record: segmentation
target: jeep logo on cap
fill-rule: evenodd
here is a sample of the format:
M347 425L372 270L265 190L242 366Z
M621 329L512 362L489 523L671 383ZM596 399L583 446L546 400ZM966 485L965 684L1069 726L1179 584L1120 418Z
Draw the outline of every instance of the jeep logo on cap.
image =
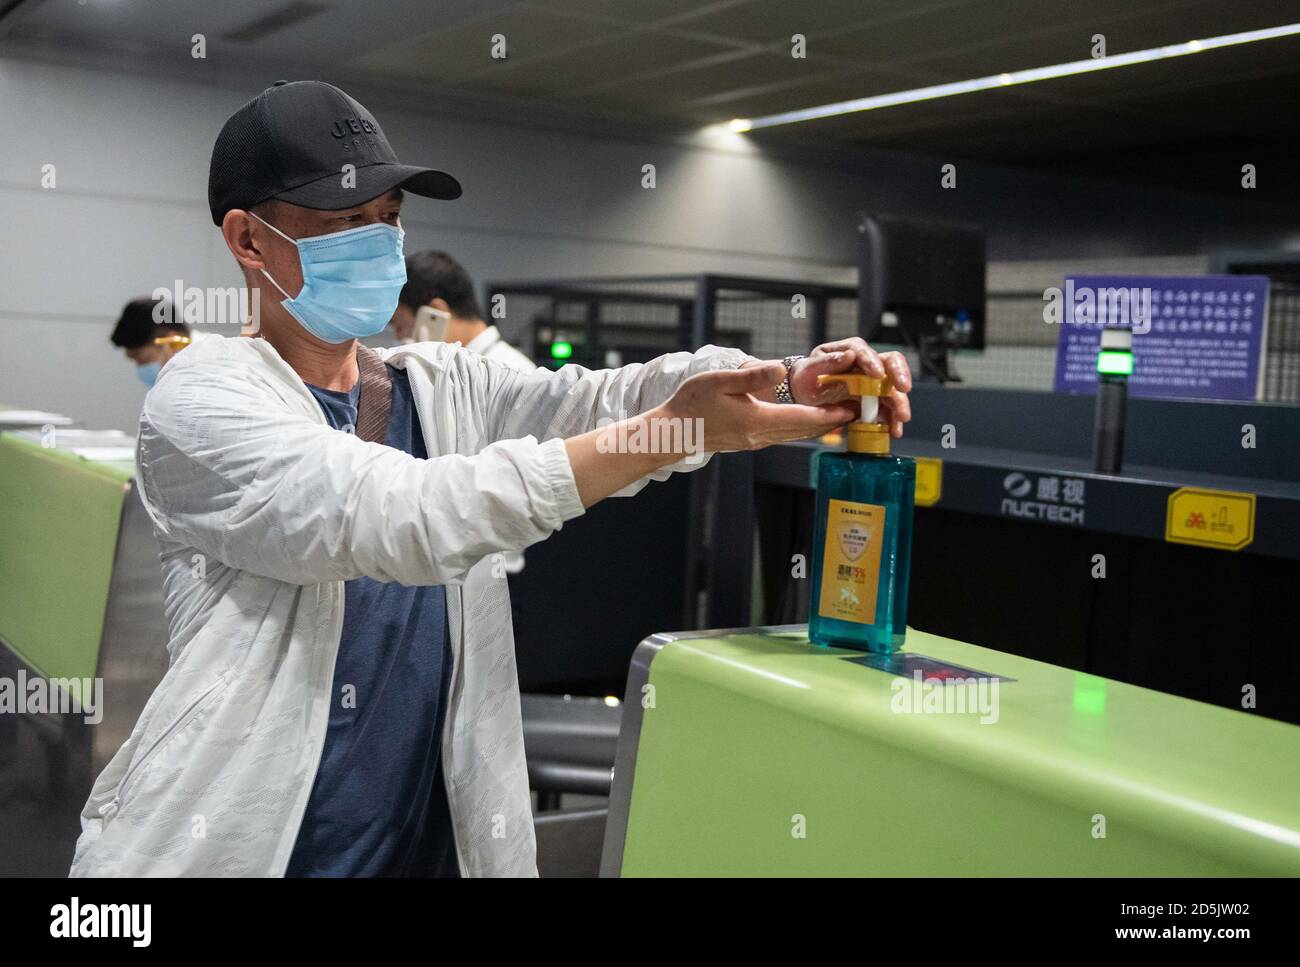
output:
M342 139L352 134L356 135L365 134L373 134L377 131L376 126L366 119L350 118L345 118L334 121L331 131L332 136L337 139Z

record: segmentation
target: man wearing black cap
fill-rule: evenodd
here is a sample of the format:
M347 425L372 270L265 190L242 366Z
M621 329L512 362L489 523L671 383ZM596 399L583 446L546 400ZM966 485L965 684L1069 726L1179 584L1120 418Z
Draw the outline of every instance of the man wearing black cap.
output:
M425 344L376 353L356 342L387 325L405 279L400 211L404 192L452 200L461 186L445 172L399 164L373 115L343 92L320 82L277 83L230 117L214 146L209 186L210 211L249 286L262 290L256 338L206 339L171 361L144 402L136 479L160 544L172 663L128 740L99 777L84 809L73 875L535 875L535 852L507 596L498 556L538 542L596 501L701 464L706 452L746 449L819 434L854 417L839 389L818 392L817 375L856 367L910 385L902 357L879 358L859 339L817 348L811 358L762 363L738 351L711 347L617 370L522 373L447 344ZM619 444L655 438L659 427L703 427L698 452ZM901 391L890 410L897 434L909 414Z

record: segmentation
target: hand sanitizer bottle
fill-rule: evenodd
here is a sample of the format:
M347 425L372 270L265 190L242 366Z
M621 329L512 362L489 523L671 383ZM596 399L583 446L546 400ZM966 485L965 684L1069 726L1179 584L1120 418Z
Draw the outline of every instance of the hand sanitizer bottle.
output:
M902 647L905 639L916 474L914 459L890 455L889 426L878 422L879 398L891 392L890 381L857 374L820 376L819 383L843 382L851 395L861 397L860 419L848 425L846 452L822 451L815 456L816 499L809 629L809 639L817 644L891 654Z

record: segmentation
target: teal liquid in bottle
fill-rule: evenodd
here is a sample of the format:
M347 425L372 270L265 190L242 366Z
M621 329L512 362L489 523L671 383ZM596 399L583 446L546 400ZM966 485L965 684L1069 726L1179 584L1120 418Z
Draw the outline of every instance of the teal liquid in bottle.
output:
M822 377L822 381L846 381L852 395L863 397L863 421L848 425L848 451L818 453L815 458L816 499L809 615L809 639L817 644L889 654L901 649L905 641L916 471L914 459L890 455L888 426L868 421L876 416L877 397L888 393L888 381L857 375Z

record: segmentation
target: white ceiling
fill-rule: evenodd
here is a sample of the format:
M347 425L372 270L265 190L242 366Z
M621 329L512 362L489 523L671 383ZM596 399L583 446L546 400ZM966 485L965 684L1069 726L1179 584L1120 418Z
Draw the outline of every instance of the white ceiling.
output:
M1109 54L1300 20L1300 2L1276 0L844 0L437 0L1 0L0 41L7 48L43 48L114 57L124 66L187 61L193 33L206 36L209 58L285 77L313 69L328 80L364 79L426 93L501 99L592 116L683 128L1088 57L1094 34L1105 34ZM866 145L1120 178L1218 190L1215 171L1242 153L1294 163L1290 143L1300 127L1300 39L1293 37L1139 66L772 129L763 138ZM489 48L494 34L505 35L508 57L493 60ZM790 57L790 36L807 36L807 58ZM258 26L264 18L284 16L286 27Z

